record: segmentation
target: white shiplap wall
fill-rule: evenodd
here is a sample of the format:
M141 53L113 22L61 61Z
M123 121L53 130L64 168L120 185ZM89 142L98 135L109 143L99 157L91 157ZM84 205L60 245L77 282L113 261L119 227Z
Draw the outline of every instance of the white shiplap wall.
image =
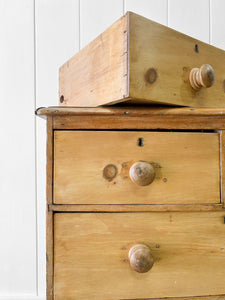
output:
M45 121L34 117L34 109L41 106L58 105L58 67L88 43L128 10L133 11L151 19L221 48L225 50L225 0L85 0L0 0L0 89L2 113L0 119L0 139L1 143L0 168L0 185L1 197L0 228L1 243L0 250L0 299L19 299L24 300L45 299L45 164L46 138Z

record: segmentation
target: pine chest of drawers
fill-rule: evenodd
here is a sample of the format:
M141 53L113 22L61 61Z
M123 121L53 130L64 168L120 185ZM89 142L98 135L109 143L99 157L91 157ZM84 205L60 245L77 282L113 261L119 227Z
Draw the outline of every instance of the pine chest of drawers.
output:
M88 299L99 300L142 300L162 298L205 299L225 299L225 212L224 208L225 186L224 178L225 148L225 109L124 107L92 108L72 108L55 107L39 109L36 114L47 117L47 300Z

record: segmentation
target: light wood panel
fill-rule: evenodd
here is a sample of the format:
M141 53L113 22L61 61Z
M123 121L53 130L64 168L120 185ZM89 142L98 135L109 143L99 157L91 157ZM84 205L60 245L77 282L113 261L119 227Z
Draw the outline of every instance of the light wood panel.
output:
M36 295L37 287L36 244L36 213L35 209L36 205L35 194L35 145L34 141L35 131L34 111L35 107L34 102L34 30L33 1L27 0L1 0L0 5L0 81L1 108L4 113L1 113L0 124L0 139L1 143L0 168L0 186L1 196L0 229L1 242L0 251L0 294L5 300L7 296L14 295L23 295L25 294Z
M54 203L59 204L143 204L206 203L220 203L219 157L219 134L215 133L165 132L104 132L98 131L94 132L82 131L55 131L54 142ZM143 187L138 186L129 179L129 170L132 164L140 160L149 162L153 164L156 172L155 179L151 185ZM117 175L111 180L104 178L103 169L112 163L117 169ZM143 146L139 146L139 139L142 139Z
M76 55L66 62L60 69L60 106L90 106L109 105L121 102L140 104L153 104L151 103L199 107L225 107L224 78L224 71L222 62L225 58L225 52L221 50L185 35L134 13L129 12L120 19ZM193 68L199 68L204 64L208 64L213 67L216 79L214 84L209 88L203 87L197 91L192 88L189 81L189 74Z
M167 25L167 9L168 5L167 4L168 0L156 0L158 1L152 0L124 0L124 13L127 11L131 11L135 13L139 14L156 22L158 22L164 25Z
M225 26L224 17L225 5L225 1L223 0L210 0L210 40L211 44L224 50L225 50Z
M183 33L191 36L204 42L208 43L210 42L209 37L209 27L210 21L209 17L210 15L209 13L210 9L209 5L209 1L201 0L195 1L197 0L188 0L190 1L182 0L168 0L168 26L174 29Z
M192 296L225 294L224 276L225 260L225 246L224 237L225 233L224 212L202 212L200 213L127 213L121 214L105 213L76 213L54 214L54 221L55 225L54 232L54 282L55 300L64 298L69 299L132 299ZM150 247L155 263L149 272L141 274L134 271L129 267L128 256L129 249L134 245L141 243Z
M223 211L224 209L223 204L189 204L165 205L167 204L162 205L152 204L154 205L148 204L129 205L117 204L100 204L96 205L92 204L93 205L79 204L71 204L65 205L61 204L57 205L56 203L52 205L48 205L48 210L56 212L180 212L185 211L189 212L202 211Z
M127 64L127 17L122 17L118 22L114 23L111 27L83 49L68 62L61 66L59 72L59 82L60 98L61 99L60 105L75 105L75 103L72 104L71 100L76 99L76 106L97 106L105 103L106 101L113 102L119 99L127 97L128 90L127 71L128 67Z
M80 48L83 48L85 46L100 34L108 27L119 18L123 15L123 0L94 0L96 1L90 0L81 0L80 3Z
M132 100L128 101L134 103L159 103L198 107L225 107L224 78L224 70L221 61L225 61L225 54L222 50L218 49L156 23L150 21L130 12L129 19L129 96ZM192 68L198 68L204 64L209 64L213 66L215 73L216 80L213 86L209 88L202 88L197 92L192 89L189 82L189 74ZM151 81L149 83L146 76L151 70Z

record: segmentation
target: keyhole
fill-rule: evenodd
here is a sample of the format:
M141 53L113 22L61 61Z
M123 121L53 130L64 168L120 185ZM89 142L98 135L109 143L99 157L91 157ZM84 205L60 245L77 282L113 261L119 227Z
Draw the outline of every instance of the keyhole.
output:
M138 138L138 145L139 147L143 147L144 146L143 143L143 138Z

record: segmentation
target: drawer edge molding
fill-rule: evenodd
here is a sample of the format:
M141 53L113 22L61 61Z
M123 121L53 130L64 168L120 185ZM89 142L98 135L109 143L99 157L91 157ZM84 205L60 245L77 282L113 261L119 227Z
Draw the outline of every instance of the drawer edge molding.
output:
M173 205L141 204L135 204L131 205L123 204L81 204L55 204L51 205L51 203L48 207L48 211L63 212L177 212L188 211L192 212L197 211L221 211L225 210L222 204L181 204Z

